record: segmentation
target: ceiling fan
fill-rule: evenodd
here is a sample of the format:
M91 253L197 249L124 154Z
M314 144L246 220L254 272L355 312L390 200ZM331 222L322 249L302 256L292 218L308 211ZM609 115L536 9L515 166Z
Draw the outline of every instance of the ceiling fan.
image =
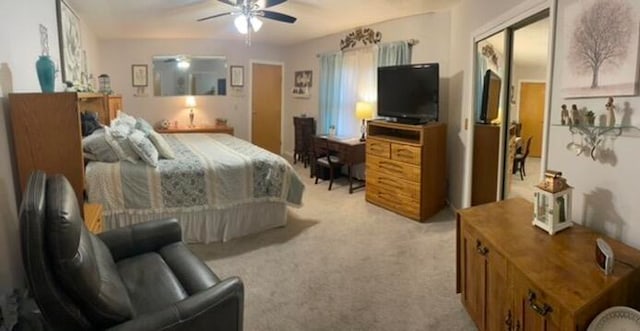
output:
M247 35L246 39L247 45L250 45L250 35L252 31L257 32L261 27L263 23L259 18L264 18L286 23L294 23L297 19L292 16L264 9L281 4L288 0L217 0L220 2L233 6L235 10L214 15L198 19L198 22L229 15L237 16L233 23L239 32Z

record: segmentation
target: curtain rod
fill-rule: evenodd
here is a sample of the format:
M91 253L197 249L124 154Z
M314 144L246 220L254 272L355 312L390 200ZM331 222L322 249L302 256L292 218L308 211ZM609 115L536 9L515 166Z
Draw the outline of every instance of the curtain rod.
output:
M406 40L403 41L406 41L409 47L419 44L419 40L417 39L410 39ZM370 45L364 45L366 46L362 46L345 50L343 51L341 50L334 53L346 52L348 51L361 49L366 47L370 47L374 45L368 46ZM316 57L319 57L325 54L330 54L330 52L324 52L326 53L322 53L316 54ZM386 43L382 43L380 44L384 44Z

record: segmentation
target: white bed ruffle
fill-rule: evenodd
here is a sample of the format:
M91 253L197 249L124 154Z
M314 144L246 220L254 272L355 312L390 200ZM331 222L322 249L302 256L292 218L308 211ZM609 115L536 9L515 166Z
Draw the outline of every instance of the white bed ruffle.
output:
M212 242L225 241L277 227L285 226L287 222L287 204L283 202L264 201L260 202L243 203L222 209L208 209L192 210L188 212L175 210L169 211L163 211L125 212L104 216L104 226L105 230L141 223L156 219L176 217L182 228L183 238L186 242L208 243Z

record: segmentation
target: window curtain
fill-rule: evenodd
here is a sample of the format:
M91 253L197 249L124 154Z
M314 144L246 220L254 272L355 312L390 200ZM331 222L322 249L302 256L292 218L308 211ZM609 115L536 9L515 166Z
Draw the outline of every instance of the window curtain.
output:
M343 53L341 80L342 85L340 98L341 102L340 113L337 120L336 131L339 136L352 137L360 136L361 121L356 118L355 110L357 101L363 101L375 104L377 93L377 50L373 47L359 48L361 49L351 50Z
M378 46L378 67L398 65L410 64L411 60L411 48L407 41L398 41L396 42L386 43Z
M335 126L338 122L341 105L340 101L341 91L342 53L335 53L333 54L324 54L320 56L320 63L319 108L319 113L320 133L330 133L330 126Z

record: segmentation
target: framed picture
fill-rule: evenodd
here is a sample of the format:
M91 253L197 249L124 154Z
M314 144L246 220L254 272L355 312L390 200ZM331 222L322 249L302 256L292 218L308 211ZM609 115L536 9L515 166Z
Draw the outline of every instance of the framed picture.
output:
M312 86L312 71L310 70L306 70L304 71L296 71L294 74L294 86L297 87L308 88Z
M132 65L132 86L137 87L144 87L148 86L148 66L145 64L136 64Z
M243 87L244 85L244 67L242 66L230 66L230 85L233 87Z
M68 5L68 4L61 0L57 0L56 3L58 31L60 48L61 74L63 83L68 81L80 83L83 65L83 53L81 45L80 23L78 17Z
M293 97L296 98L309 98L310 96L308 87L294 87L292 90Z

